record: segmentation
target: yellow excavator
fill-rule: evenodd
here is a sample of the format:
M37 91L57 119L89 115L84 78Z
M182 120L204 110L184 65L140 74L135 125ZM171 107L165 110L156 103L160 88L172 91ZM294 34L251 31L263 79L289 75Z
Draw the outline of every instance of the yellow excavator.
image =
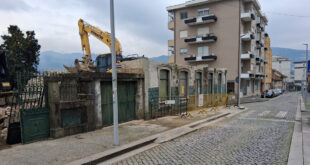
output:
M78 22L79 29L79 33L81 38L82 51L86 54L82 57L82 61L79 61L77 58L74 63L76 65L73 67L69 67L65 65L63 66L70 72L93 72L97 71L102 72L106 72L110 70L111 68L111 53L103 54L98 56L96 62L97 60L97 66L94 65L92 58L89 41L89 35L93 36L105 44L110 48L111 48L111 37L110 33L103 31L97 27L89 24L84 21L85 20L80 19ZM116 39L115 41L115 45L117 57L116 56L118 62L122 60L122 50L120 42Z

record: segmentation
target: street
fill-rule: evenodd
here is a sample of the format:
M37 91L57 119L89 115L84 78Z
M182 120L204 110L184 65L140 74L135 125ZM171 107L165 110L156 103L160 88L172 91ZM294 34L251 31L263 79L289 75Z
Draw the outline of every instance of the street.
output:
M165 143L126 159L116 164L287 164L294 125L298 93L288 93L265 102L246 104L247 111L238 116L213 125Z

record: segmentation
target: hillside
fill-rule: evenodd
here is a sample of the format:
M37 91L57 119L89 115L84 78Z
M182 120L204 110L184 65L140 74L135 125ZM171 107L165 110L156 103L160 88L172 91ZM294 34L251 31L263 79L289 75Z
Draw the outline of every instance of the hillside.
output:
M63 64L64 65L72 66L75 59L81 59L82 55L81 53L62 53L51 51L46 51L41 53L40 58L40 62L39 69L42 70L64 70ZM292 64L293 66L293 62L301 61L305 60L305 50L298 50L285 48L273 47L272 46L273 56L282 56L286 58L288 58L292 60ZM164 55L156 57L150 58L149 59L156 62L168 63L168 56Z

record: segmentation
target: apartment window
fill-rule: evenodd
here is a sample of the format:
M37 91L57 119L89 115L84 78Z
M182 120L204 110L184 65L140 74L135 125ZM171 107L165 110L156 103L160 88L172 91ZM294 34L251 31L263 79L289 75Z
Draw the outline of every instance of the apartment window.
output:
M202 28L198 28L197 31L197 37L201 37L206 35L209 34L209 27L206 27Z
M180 38L187 38L188 36L188 31L180 31Z
M174 47L170 46L168 48L168 54L169 56L173 56L174 54Z
M209 73L208 76L208 92L209 94L213 94L213 73Z
M188 53L188 49L184 48L181 48L180 51L180 55L187 55Z
M207 56L209 56L209 47L208 46L204 46L202 47L198 47L198 57Z
M198 15L197 13L198 17L201 17L210 15L210 11L207 7L207 9L199 9L198 11Z
M169 12L168 15L168 21L171 22L174 20L174 12Z
M181 12L180 15L180 19L187 19L188 17L188 13L186 12Z

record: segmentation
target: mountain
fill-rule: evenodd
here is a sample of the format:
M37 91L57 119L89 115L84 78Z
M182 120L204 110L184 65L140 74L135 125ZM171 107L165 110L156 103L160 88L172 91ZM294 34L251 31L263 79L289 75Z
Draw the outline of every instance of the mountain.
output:
M76 59L81 59L82 55L81 53L61 53L53 51L44 51L46 52L41 52L40 57L39 71L48 70L65 70L65 69L62 65L73 66L75 58Z
M168 56L164 55L157 57L149 58L151 61L164 63L168 63Z
M39 70L64 70L63 64L64 65L73 66L74 60L77 59L81 59L82 55L81 53L61 53L53 51L46 51L41 53L40 57L40 61ZM280 56L291 59L293 65L294 62L300 61L304 61L305 59L305 50L300 50L285 48L276 47L272 47L273 55L274 56ZM150 58L149 59L156 62L167 63L168 63L168 56L166 55Z
M80 53L61 53L53 51L43 51L45 52L41 52L40 57L39 71L50 70L65 70L65 69L62 65L73 66L75 58L76 59L81 59L82 56L84 56ZM162 56L150 58L149 59L156 62L168 63L168 56L162 55ZM95 58L98 55L94 55Z
M305 61L306 59L306 51L304 50L300 50L285 48L275 47L273 47L271 48L273 52L273 56L280 56L291 59L292 63L300 61Z

